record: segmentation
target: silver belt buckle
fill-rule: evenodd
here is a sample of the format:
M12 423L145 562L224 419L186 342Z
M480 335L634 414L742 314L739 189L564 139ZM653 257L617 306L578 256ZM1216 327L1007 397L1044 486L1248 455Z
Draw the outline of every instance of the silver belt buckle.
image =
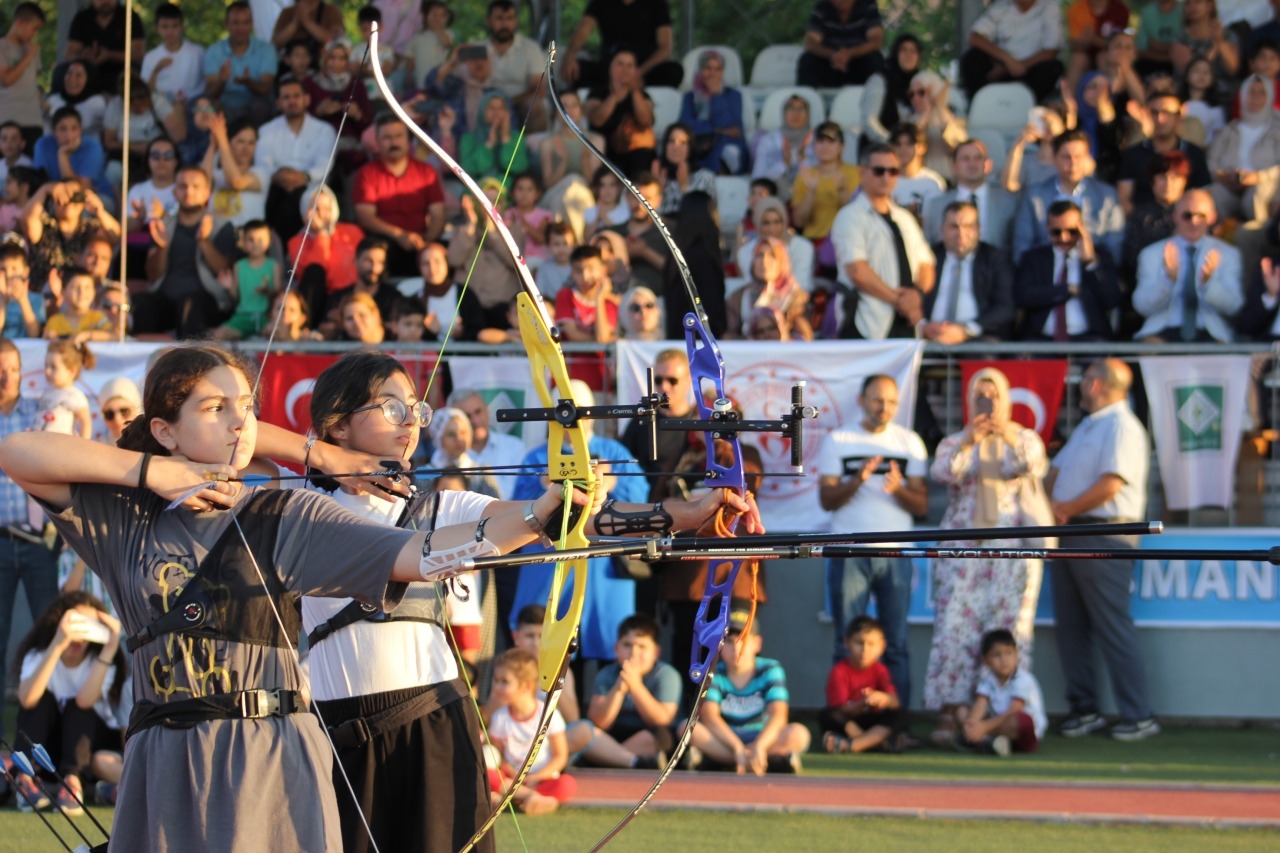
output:
M280 714L280 699L278 691L262 689L245 691L241 694L239 704L242 717L246 719L259 719Z

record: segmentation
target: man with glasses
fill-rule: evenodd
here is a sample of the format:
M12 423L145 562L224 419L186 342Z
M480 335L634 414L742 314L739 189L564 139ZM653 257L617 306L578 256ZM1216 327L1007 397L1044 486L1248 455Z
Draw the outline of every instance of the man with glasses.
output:
M0 471L0 660L8 662L7 649L19 579L21 580L32 620L37 619L57 593L56 558L29 521L29 503L26 495L5 472ZM21 357L16 345L8 338L0 337L0 440L14 433L40 429L38 400L21 397ZM2 710L7 668L0 671L0 708Z
M1049 244L1035 247L1025 253L1018 265L1014 291L1015 304L1024 312L1018 337L1024 340L1068 342L1112 340L1115 334L1108 316L1122 303L1114 259L1106 248L1095 244L1078 205L1069 200L1059 200L1049 206L1047 233Z
M1172 238L1149 245L1139 254L1137 283L1133 296L1134 308L1147 319L1135 337L1148 342L1229 342L1233 340L1232 318L1244 304L1241 256L1235 247L1208 234L1218 218L1212 196L1206 190L1190 190L1176 204L1174 214L1175 232Z
M176 172L178 164L177 150L170 138L161 136L152 141L147 148L148 179L130 187L123 213L126 219L130 250L130 269L139 270L145 262L145 250L149 243L148 225L152 220L161 219L177 207L174 193Z
M622 442L649 476L650 500L660 500L668 495L658 480L666 479L657 472L672 471L677 461L688 447L688 433L658 430L656 459L649 459L649 441L647 427L637 420L632 420L622 437ZM683 349L672 348L658 352L653 365L655 392L667 394L667 404L658 408L658 420L696 418L690 369L687 354Z
M1178 150L1187 158L1190 168L1188 186L1197 188L1212 185L1212 176L1208 167L1205 152L1201 147L1182 139L1179 134L1183 105L1181 100L1173 91L1155 91L1147 95L1145 110L1140 111L1143 129L1150 128L1149 138L1127 148L1123 152L1117 184L1117 195L1126 215L1131 215L1137 206L1153 199L1151 181L1147 179L1150 164L1155 155Z
M882 339L889 337L914 337L916 324L923 318L923 294L934 288L935 258L914 216L891 200L901 170L894 149L884 143L868 146L861 155L862 177L861 192L837 214L830 233L838 260L838 282L854 292L845 299L839 337L844 338Z
M98 308L106 317L106 328L91 332L90 340L122 341L129 336L131 306L127 290L120 282L108 282L99 289Z

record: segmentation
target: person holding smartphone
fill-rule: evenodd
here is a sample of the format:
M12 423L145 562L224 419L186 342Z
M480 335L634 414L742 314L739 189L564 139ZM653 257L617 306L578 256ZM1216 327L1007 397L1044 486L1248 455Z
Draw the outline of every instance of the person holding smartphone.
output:
M934 630L924 688L924 706L940 712L931 740L941 746L953 745L964 722L964 708L971 704L981 665L981 638L988 630L1007 629L1015 635L1024 664L1030 670L1034 616L1043 572L1042 560L991 560L947 558L934 561ZM1009 380L995 367L976 371L968 386L966 427L940 442L931 471L933 480L948 487L950 502L939 527L947 528L1020 526L1024 523L1019 496L1022 489L1035 487L1029 480L1043 478L1050 464L1039 434L1012 421ZM984 542L955 542L955 548L980 547ZM1014 541L1007 548L1026 547L1026 543Z

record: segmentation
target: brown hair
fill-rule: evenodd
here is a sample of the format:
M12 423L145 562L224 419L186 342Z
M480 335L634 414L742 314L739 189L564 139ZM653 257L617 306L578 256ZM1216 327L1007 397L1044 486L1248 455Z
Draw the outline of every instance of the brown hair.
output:
M346 353L323 371L316 379L311 395L310 414L313 432L321 440L328 440L333 428L347 418L354 409L367 404L393 375L402 374L408 379L410 386L414 384L404 366L394 357L372 349L364 349Z
M124 449L167 456L172 454L152 436L150 421L156 417L173 424L179 420L182 408L197 384L205 375L220 367L229 367L240 372L252 386L257 372L256 365L240 355L213 345L201 344L171 347L158 355L146 374L143 398L144 417L137 417L126 426L117 444Z
M75 343L69 339L56 339L49 342L46 351L46 356L55 355L61 358L65 366L78 376L82 369L92 370L96 364L96 359L85 343Z
M495 673L500 669L507 669L520 684L535 684L538 677L538 660L530 653L520 648L510 648L497 657L493 663L493 669Z

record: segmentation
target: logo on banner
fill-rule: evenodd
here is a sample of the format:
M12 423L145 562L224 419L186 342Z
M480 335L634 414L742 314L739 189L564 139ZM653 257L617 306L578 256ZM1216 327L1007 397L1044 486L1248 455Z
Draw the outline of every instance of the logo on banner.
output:
M491 412L506 409L515 409L522 408L524 395L520 390L503 388L493 391L482 391ZM507 434L519 438L523 437L523 422L499 422L495 419L491 419L490 427L491 431Z
M1179 447L1180 452L1189 452L1205 450L1221 451L1223 447L1222 419L1224 391L1221 385L1194 385L1174 388Z

